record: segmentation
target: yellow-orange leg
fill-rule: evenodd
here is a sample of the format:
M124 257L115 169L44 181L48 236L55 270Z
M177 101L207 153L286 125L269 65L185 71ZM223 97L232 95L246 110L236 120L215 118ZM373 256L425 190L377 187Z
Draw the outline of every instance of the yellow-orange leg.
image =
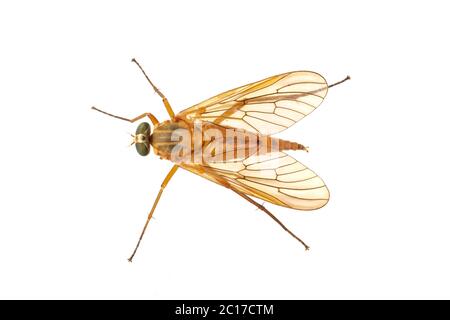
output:
M208 170L208 172L212 178L213 177L216 181L216 182L229 189L233 191L254 205L259 209L266 213L268 215L276 222L288 233L302 244L305 248L305 250L309 250L309 246L300 238L297 236L291 231L275 216L267 209L262 205L255 201L251 198L245 194L237 190L230 185L226 180L221 177L216 175L213 171Z
M233 191L251 203L264 212L268 215L276 222L287 232L293 237L301 243L305 248L305 250L309 250L309 246L301 239L297 236L291 231L275 216L262 205L255 201L247 195L232 188L229 188Z
M161 196L164 189L167 185L177 170L178 168L177 164L176 166L175 164L165 178L161 185L161 187L152 207L152 208L147 218L147 220L142 231L138 241L134 250L128 261L131 262L138 248L143 237L150 220L151 220L152 216Z
M164 105L171 119L173 119L175 115L169 102L162 92L154 85L141 66L137 61L137 60L133 58L132 61L133 62L137 65L144 75L149 83L157 94L161 97Z
M130 122L132 123L141 119L145 117L148 117L154 125L160 124L159 123L159 122L155 116L153 114L149 113L144 113L134 118L130 119L123 117L114 115L99 109L93 106L92 109L107 115L115 118Z

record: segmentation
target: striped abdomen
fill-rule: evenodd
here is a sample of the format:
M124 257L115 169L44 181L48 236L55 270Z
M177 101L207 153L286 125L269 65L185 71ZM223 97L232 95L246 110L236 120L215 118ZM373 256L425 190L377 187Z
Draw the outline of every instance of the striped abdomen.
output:
M178 157L181 149L184 157L183 160L176 159L183 162L216 161L238 159L245 158L255 153L263 154L268 153L286 150L307 150L304 146L298 143L244 131L245 130L226 127L206 122L201 122L201 125L187 123L179 119L163 122L155 128L151 137L151 142L156 154L165 159L174 161L173 157Z

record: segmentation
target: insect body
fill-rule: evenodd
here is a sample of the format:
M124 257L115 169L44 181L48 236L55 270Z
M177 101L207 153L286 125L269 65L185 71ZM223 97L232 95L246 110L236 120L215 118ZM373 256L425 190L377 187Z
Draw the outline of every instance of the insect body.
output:
M93 109L116 118L132 122L148 117L154 126L153 133L149 123L144 122L139 125L132 139L138 153L143 156L149 155L151 147L160 158L172 161L174 165L163 182L134 251L128 261L133 258L164 189L179 167L201 176L233 191L262 210L278 223L281 227L304 245L308 249L307 245L262 205L252 198L258 198L265 201L294 209L309 210L321 208L328 202L329 192L322 179L312 171L285 152L287 150L309 150L302 144L275 138L270 136L284 130L314 111L321 103L325 97L329 88L350 79L348 78L329 86L323 77L316 73L307 71L290 72L272 77L225 92L189 108L175 115L166 97L154 86L137 61L133 59L162 100L171 119L160 123L150 112L131 119L116 116L93 107Z
M244 159L257 152L262 155L275 151L292 150L308 150L302 145L297 143L266 136L240 129L227 127L209 122L198 122L197 126L187 121L177 118L173 120L165 121L157 125L151 135L141 143L148 141L154 150L154 153L164 159L174 162L180 162L180 165L189 164L199 164L206 165L216 160L220 162L228 160L236 161L244 156ZM173 150L180 145L184 146L186 150L179 150L184 152L182 156ZM197 154L199 159L200 163L195 162ZM143 127L147 128L150 125L143 123ZM194 146L202 146L197 150ZM188 140L183 143L182 138ZM218 150L222 151L219 155ZM141 153L138 148L138 153L143 154Z

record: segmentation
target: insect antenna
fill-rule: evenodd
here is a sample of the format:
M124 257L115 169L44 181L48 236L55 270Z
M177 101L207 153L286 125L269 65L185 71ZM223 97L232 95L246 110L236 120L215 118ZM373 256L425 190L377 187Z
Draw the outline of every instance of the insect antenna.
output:
M130 145L128 146L130 147L134 145L136 141L136 136L130 133L130 135L131 135L133 139Z

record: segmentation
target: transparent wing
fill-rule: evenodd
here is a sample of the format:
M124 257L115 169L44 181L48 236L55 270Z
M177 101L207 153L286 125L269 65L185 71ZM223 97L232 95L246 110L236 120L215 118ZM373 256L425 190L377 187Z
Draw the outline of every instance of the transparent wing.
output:
M322 207L329 201L329 192L322 179L312 171L292 157L282 152L276 152L260 156L254 154L244 160L212 163L204 164L180 164L183 168L226 187L242 192L250 196L256 197L268 202L295 209L304 210L314 210Z
M275 134L289 127L312 112L321 104L327 93L328 87L326 80L318 73L307 71L296 71L275 76L222 93L180 112L177 117L192 121L197 119L236 128L240 128L252 132L267 135Z

